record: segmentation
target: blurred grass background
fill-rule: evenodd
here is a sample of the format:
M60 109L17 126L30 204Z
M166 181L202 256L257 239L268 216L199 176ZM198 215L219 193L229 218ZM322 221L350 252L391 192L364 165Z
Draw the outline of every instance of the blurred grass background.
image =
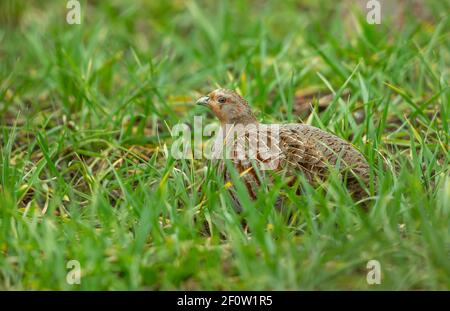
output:
M66 1L0 1L0 289L450 289L450 231L449 124L449 2L436 0L383 2L382 25L369 25L365 19L365 1L81 1L81 25L66 24ZM263 122L304 122L324 129L350 141L367 156L378 182L369 199L372 207L368 213L362 213L335 176L319 190L305 186L301 197L280 183L262 190L256 202L251 202L237 215L214 167L205 160L174 160L169 153L171 144L170 129L180 121L192 125L194 115L206 113L192 104L196 98L219 86L237 89L247 98ZM366 284L366 263L373 258L381 261L382 283L374 287ZM77 259L83 271L80 286L66 283L67 261ZM278 192L286 192L290 215L272 210ZM338 95L320 105L321 96L334 93Z

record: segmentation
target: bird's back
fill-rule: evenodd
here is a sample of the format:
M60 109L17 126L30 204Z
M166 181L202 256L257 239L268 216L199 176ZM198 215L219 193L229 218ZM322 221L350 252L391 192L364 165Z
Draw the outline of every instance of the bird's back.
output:
M350 192L357 200L366 196L363 184L368 185L369 179L369 165L361 153L349 143L338 137L312 126L301 124L286 124L277 126L269 131L268 140L262 143L259 138L258 144L272 145L272 157L265 158L258 154L257 159L259 165L258 169L269 163L277 163L275 167L271 170L281 174L290 180L289 184L295 184L296 177L305 176L310 184L316 185L327 178L331 169L335 169L341 173L346 173L346 184ZM235 158L231 161L246 186L251 197L255 198L262 181L256 172L251 161ZM230 176L222 162L222 168L225 174L225 180L231 180ZM265 129L264 126L257 128L258 132ZM235 195L234 199L238 201ZM266 174L262 175L271 176Z
M369 165L361 153L349 143L342 139L334 135L315 127L303 124L289 124L280 126L280 147L285 157L285 162L284 166L289 170L301 170L308 178L310 182L314 183L315 181L326 178L332 166L342 172L349 172L347 183L349 190L359 198L363 194L359 180L367 185L369 178Z

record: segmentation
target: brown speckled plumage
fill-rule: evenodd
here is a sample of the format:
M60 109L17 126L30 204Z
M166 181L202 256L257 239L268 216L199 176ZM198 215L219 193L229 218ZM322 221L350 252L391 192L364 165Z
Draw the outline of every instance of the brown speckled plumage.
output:
M363 185L368 185L369 179L369 165L361 153L349 143L338 137L312 126L301 124L286 124L279 126L277 141L278 150L277 155L277 165L272 171L283 175L288 181L288 185L294 185L296 177L301 175L305 177L309 183L315 186L326 179L332 166L341 173L345 174L348 190L356 200L362 199L367 195ZM247 102L235 92L228 90L220 89L212 92L206 97L200 98L199 103L208 106L219 119L224 129L226 124L259 125ZM234 166L244 182L251 197L254 198L261 181L251 163L247 160L232 159ZM224 170L226 181L231 180L229 172ZM233 195L234 200L239 204L237 197Z
M357 175L363 183L367 184L369 180L369 167L365 159L360 152L355 149L351 144L336 136L309 125L299 124L290 124L281 126L280 134L281 148L286 158L286 162L284 166L288 167L288 171L296 170L301 170L311 184L324 180L327 176L330 166L334 167L338 164L341 172L348 172L347 179L347 187L357 200L361 198L366 194L358 181Z

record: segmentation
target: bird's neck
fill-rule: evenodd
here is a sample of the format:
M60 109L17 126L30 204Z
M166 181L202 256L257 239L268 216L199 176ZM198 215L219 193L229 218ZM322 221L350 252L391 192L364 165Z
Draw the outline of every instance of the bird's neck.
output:
M247 116L240 116L240 117L236 119L232 119L228 120L225 122L221 122L222 127L226 127L228 123L228 125L241 125L245 126L251 124L255 124L255 125L259 124L259 123L255 117L256 116L250 115Z

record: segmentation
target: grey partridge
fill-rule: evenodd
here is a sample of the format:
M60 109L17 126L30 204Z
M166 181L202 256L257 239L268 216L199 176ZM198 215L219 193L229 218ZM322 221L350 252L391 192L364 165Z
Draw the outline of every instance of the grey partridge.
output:
M277 165L271 168L276 172L283 172L283 176L288 177L288 184L292 187L297 176L304 176L311 185L316 186L319 182L324 181L333 167L346 174L347 188L354 198L358 200L364 198L367 194L364 188L368 186L369 180L369 165L361 153L349 143L334 135L312 126L304 124L280 124L277 128L277 136L269 134L267 142L277 145L276 162L273 162L273 155L270 160ZM209 108L220 121L223 133L227 133L229 126L243 126L247 128L254 125L257 132L260 125L246 100L234 91L225 89L217 89L199 99L196 103ZM251 198L255 198L261 182L261 176L249 160L244 160L231 156L231 161L245 184ZM223 163L222 167L226 181L230 181L230 174ZM267 157L262 159L257 153L255 158L261 162L267 162ZM239 206L239 201L236 194L232 194L234 200ZM227 134L223 134L225 139L232 140Z

